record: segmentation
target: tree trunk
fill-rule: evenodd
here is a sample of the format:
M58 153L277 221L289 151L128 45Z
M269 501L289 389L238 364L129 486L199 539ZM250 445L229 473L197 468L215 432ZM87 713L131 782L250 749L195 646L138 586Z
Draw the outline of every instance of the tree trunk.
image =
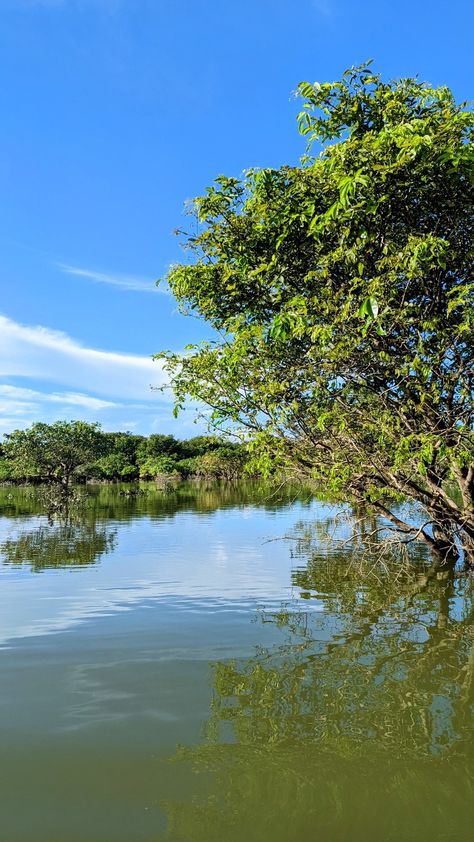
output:
M455 541L454 533L451 524L447 522L437 521L433 523L432 530L435 543L434 552L438 554L445 563L453 563L458 559L459 553Z
M463 555L464 566L466 570L474 570L474 535L473 535L466 531L464 531L462 536L461 543Z

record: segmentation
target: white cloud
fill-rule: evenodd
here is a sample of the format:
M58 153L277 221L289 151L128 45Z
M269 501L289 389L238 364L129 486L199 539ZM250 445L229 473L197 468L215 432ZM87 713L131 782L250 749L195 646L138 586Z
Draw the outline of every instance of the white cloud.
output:
M151 390L151 386L163 386L167 381L161 362L146 357L84 347L64 333L39 326L31 327L22 325L0 314L0 377L26 377L67 386L70 403L77 403L82 392L97 394L100 399L117 398L124 400L156 401L156 395Z
M27 402L36 401L43 401L83 407L94 410L120 407L119 403L101 399L85 394L69 392L46 393L26 388L18 387L6 384L0 384L0 413L7 402L11 406L15 403L15 399L18 399L18 405L26 406ZM30 403L29 406L35 406L35 403Z
M167 294L168 290L164 285L157 287L155 281L148 278L119 274L115 274L105 273L73 266L61 263L57 263L58 268L64 273L88 279L94 282L105 284L120 288L124 290L139 292L163 293Z
M35 419L30 417L28 418L23 416L17 417L4 417L0 415L0 435L2 436L5 434L10 433L14 430L27 428L32 424Z
M66 393L53 394L48 396L48 399L53 402L64 403L69 405L80 406L94 410L119 407L121 405L117 403L101 399L88 395L83 394L66 392Z
M23 401L17 401L9 399L0 399L0 414L2 415L23 416L31 414L36 410L37 404L35 403Z
M10 399L30 400L32 398L37 398L41 393L31 389L23 388L18 387L6 384L0 384L0 395Z
M147 435L154 432L171 433L181 438L205 432L201 424L195 424L194 412L183 413L177 422L173 417L170 404L172 394L152 390L151 386L158 387L167 385L167 378L162 362L147 357L85 347L64 333L39 326L34 327L22 325L0 314L0 381L0 426L0 435L28 426L37 421L49 423L59 420L99 421L105 430L130 430Z

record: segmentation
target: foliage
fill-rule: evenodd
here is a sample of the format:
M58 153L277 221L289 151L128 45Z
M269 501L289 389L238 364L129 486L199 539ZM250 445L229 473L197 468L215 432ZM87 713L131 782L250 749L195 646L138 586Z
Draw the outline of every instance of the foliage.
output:
M137 479L139 474L138 466L130 461L126 454L121 452L112 452L105 456L99 458L91 467L90 474L98 478L119 480Z
M175 456L163 454L155 457L149 457L140 464L140 476L145 479L152 478L162 475L171 475L175 474L179 475L178 466L178 462Z
M216 340L188 347L186 354L162 353L174 385L177 412L189 398L211 406L210 425L215 429L236 432L249 442L253 465L264 473L279 465L296 476L308 477L330 497L367 504L393 522L412 540L419 537L444 556L454 550L454 541L461 538L468 553L474 549L473 342L473 113L464 105L458 105L447 87L432 88L414 78L385 83L367 65L347 71L337 83L299 85L304 101L298 128L309 144L301 165L248 171L243 180L222 176L191 207L197 224L185 243L193 260L173 267L166 278L183 311L197 313L219 332ZM418 501L426 512L419 528L393 517L392 506L406 497ZM450 481L459 487L459 500L448 490Z
M182 453L185 458L192 458L203 455L216 449L222 446L223 443L221 438L214 436L210 436L200 435L182 442Z
M245 467L245 455L240 447L234 444L228 444L217 448L194 458L194 473L200 476L219 479L229 479L242 474Z
M72 479L85 480L89 479L123 481L154 478L165 475L185 478L189 476L234 478L243 475L246 461L246 452L244 446L211 436L198 436L182 442L171 435L154 434L147 438L122 432L116 433L103 432L98 424L86 424L82 422L58 422L52 425L35 424L27 431L18 430L7 436L0 452L0 481L31 480L36 481L59 482L67 486Z
M163 455L168 456L172 454L175 456L181 453L180 443L173 435L153 434L147 438L143 439L137 449L137 459L139 464L143 464L148 459L159 457Z
M12 471L12 467L9 461L5 458L0 457L0 482L4 482L9 480L13 477Z
M59 421L50 425L41 422L33 424L28 430L17 430L5 436L4 452L12 468L12 475L18 477L37 477L42 480L59 482L67 488L74 474L79 467L91 461L100 454L102 442L98 424L90 424L80 421L65 422Z

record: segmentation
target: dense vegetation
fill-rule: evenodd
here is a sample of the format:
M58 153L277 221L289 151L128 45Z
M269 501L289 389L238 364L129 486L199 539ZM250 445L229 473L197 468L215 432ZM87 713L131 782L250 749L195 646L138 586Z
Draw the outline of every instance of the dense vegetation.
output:
M183 311L201 316L216 329L216 340L188 348L185 354L162 353L174 384L177 411L189 397L212 407L211 423L216 429L238 431L249 441L254 463L262 472L280 465L295 476L306 477L333 499L351 500L389 519L408 541L422 540L443 557L456 554L459 543L474 562L473 322L474 114L465 104L458 105L448 88L432 88L412 78L386 83L366 65L346 72L339 82L298 86L305 101L299 117L300 132L308 139L308 150L300 165L248 171L243 179L221 176L191 208L197 223L185 237L191 260L171 269L167 280ZM414 501L420 514L418 524L400 518L396 507L403 500Z
M157 434L146 437L125 432L103 432L98 424L89 424L81 421L61 422L51 424L37 423L27 430L18 430L5 436L0 449L0 481L29 481L58 483L67 489L72 481L103 480L123 481L164 477L184 478L192 476L227 479L242 476L246 462L246 452L242 445L210 436L199 436L186 440L178 440L171 435Z

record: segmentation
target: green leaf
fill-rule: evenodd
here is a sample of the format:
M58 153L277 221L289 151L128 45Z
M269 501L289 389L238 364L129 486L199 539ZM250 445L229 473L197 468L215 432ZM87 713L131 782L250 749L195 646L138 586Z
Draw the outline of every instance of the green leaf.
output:
M379 306L377 300L372 296L368 296L362 303L359 308L358 313L359 318L367 318L367 316L370 320L374 320L377 318L379 311Z

